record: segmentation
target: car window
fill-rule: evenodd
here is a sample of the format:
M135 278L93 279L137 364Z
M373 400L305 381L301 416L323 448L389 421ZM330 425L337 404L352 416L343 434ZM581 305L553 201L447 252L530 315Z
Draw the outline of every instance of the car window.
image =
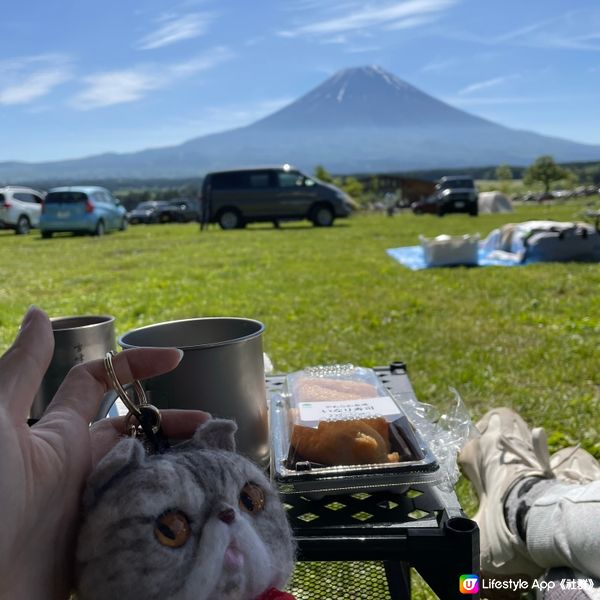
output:
M110 197L106 192L101 191L97 191L92 194L92 196L97 202L104 203L112 203L112 199Z
M249 174L249 186L252 188L261 188L261 189L270 187L270 175L268 171L266 172L258 172Z
M38 202L38 198L32 194L23 192L15 192L13 195L14 198L22 202L30 203L34 203Z
M5 195L0 193L0 204L4 204L5 200Z
M285 187L285 188L301 186L303 185L303 177L300 173L296 172L278 172L277 175L278 183L279 187Z
M87 196L85 193L81 192L63 191L65 192L52 192L48 193L45 199L45 204L73 203L82 202L87 202Z
M474 188L474 183L472 179L455 179L453 180L447 180L440 185L444 188Z
M246 187L245 173L241 172L227 172L225 173L217 173L211 176L210 183L213 190L238 189Z

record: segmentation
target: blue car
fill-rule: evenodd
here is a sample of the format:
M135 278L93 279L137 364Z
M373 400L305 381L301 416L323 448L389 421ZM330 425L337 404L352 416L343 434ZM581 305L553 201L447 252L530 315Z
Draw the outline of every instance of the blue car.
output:
M53 187L45 197L41 214L39 227L43 238L50 238L54 232L88 233L93 235L100 236L110 230L125 230L127 226L126 210L105 188L88 186Z

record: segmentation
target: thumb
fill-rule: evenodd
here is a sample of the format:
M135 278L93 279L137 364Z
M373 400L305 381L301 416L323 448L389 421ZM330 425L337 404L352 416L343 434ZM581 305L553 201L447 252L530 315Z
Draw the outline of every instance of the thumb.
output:
M0 359L0 402L8 406L10 414L20 421L26 419L35 395L40 386L43 377L52 358L54 346L54 340L51 323L45 312L33 306L26 314L19 333L14 343Z

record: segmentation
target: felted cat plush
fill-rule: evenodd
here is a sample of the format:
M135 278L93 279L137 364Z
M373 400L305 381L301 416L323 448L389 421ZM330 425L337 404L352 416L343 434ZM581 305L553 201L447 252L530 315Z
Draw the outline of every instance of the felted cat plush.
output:
M129 438L120 441L98 465L89 480L84 494L83 519L77 546L77 600L168 600L257 600L293 597L277 590L284 586L293 568L295 549L291 531L277 494L261 470L253 463L235 452L234 434L236 429L234 422L214 419L201 425L191 440L175 446L165 454L147 455L140 441Z

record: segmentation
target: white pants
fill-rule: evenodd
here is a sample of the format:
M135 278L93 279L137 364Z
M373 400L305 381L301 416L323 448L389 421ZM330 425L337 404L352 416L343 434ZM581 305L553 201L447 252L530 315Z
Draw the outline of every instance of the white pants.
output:
M536 500L528 513L526 524L527 547L532 559L542 567L570 567L592 577L600 578L600 480L585 485L571 484L558 484L550 488L548 492Z

